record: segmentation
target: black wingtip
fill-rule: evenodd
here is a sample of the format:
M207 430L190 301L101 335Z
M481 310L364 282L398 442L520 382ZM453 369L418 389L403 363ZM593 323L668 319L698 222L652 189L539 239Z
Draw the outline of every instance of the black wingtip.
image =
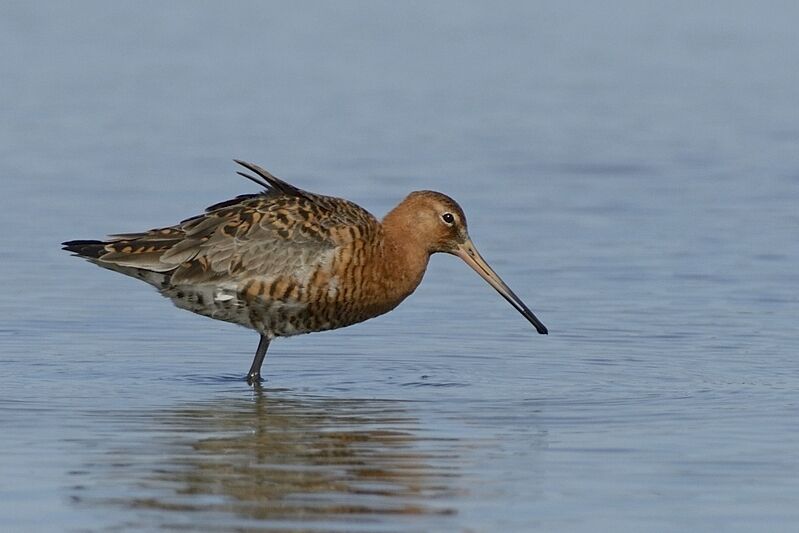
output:
M66 241L62 243L62 249L73 253L82 257L97 258L105 252L105 243L98 240L74 240L70 241Z
M64 249L74 251L74 249L82 246L102 244L102 241L96 240L72 240L66 241L61 243Z

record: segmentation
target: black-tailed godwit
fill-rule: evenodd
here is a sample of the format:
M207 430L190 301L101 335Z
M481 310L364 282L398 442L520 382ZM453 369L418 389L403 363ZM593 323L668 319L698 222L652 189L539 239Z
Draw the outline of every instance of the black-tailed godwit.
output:
M137 233L111 235L109 240L76 240L63 243L65 249L100 266L146 281L179 307L212 318L239 324L260 332L260 341L246 380L251 383L260 381L260 369L272 338L333 329L361 322L392 310L415 290L421 281L432 253L443 252L459 256L492 286L543 335L547 329L480 256L468 234L466 219L461 207L446 195L431 191L413 191L380 221L358 205L344 199L315 194L296 188L254 164L235 161L256 175L238 172L266 189L213 205L202 214L168 227Z

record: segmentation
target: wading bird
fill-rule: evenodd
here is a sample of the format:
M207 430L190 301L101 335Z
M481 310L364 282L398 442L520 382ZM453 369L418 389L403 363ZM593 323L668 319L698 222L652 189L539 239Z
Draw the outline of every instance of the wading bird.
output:
M338 328L361 322L392 310L415 290L421 281L432 253L443 252L459 256L493 287L543 335L547 329L480 256L468 234L466 219L461 207L450 197L434 191L413 191L380 221L358 205L344 199L315 194L296 188L254 164L235 161L256 175L237 172L265 188L262 193L242 195L207 208L205 212L175 225L137 233L111 235L108 240L76 240L63 243L63 248L100 266L148 282L178 307L215 319L234 323L256 330L261 338L246 380L251 384L261 380L260 371L269 343L273 338Z

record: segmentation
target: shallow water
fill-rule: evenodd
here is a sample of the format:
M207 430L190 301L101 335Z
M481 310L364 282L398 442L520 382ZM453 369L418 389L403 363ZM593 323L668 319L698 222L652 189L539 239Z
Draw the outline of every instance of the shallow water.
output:
M0 521L10 531L42 530L555 531L794 530L799 516L798 333L799 136L797 8L727 4L723 10L691 3L649 8L632 2L592 7L583 5L337 4L296 7L238 3L231 9L189 4L8 4L0 21L0 178L2 185L0 272L7 288L0 302ZM76 260L58 249L62 240L144 229L178 221L217 201L254 189L234 174L233 157L254 160L304 189L347 197L381 215L410 190L432 187L458 198L469 217L472 236L486 258L551 330L542 337L464 265L452 257L435 257L419 291L391 314L341 331L282 340L270 347L263 386L253 391L242 379L257 344L257 334L176 310L145 285Z

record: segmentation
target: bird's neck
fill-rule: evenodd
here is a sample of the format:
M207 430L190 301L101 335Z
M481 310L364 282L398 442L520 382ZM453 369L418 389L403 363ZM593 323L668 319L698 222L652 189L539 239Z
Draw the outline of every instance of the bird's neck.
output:
M383 274L386 280L390 281L392 288L403 298L412 293L421 281L428 264L430 254L425 243L412 223L412 219L403 212L401 204L385 216L382 222L384 259L383 260Z

